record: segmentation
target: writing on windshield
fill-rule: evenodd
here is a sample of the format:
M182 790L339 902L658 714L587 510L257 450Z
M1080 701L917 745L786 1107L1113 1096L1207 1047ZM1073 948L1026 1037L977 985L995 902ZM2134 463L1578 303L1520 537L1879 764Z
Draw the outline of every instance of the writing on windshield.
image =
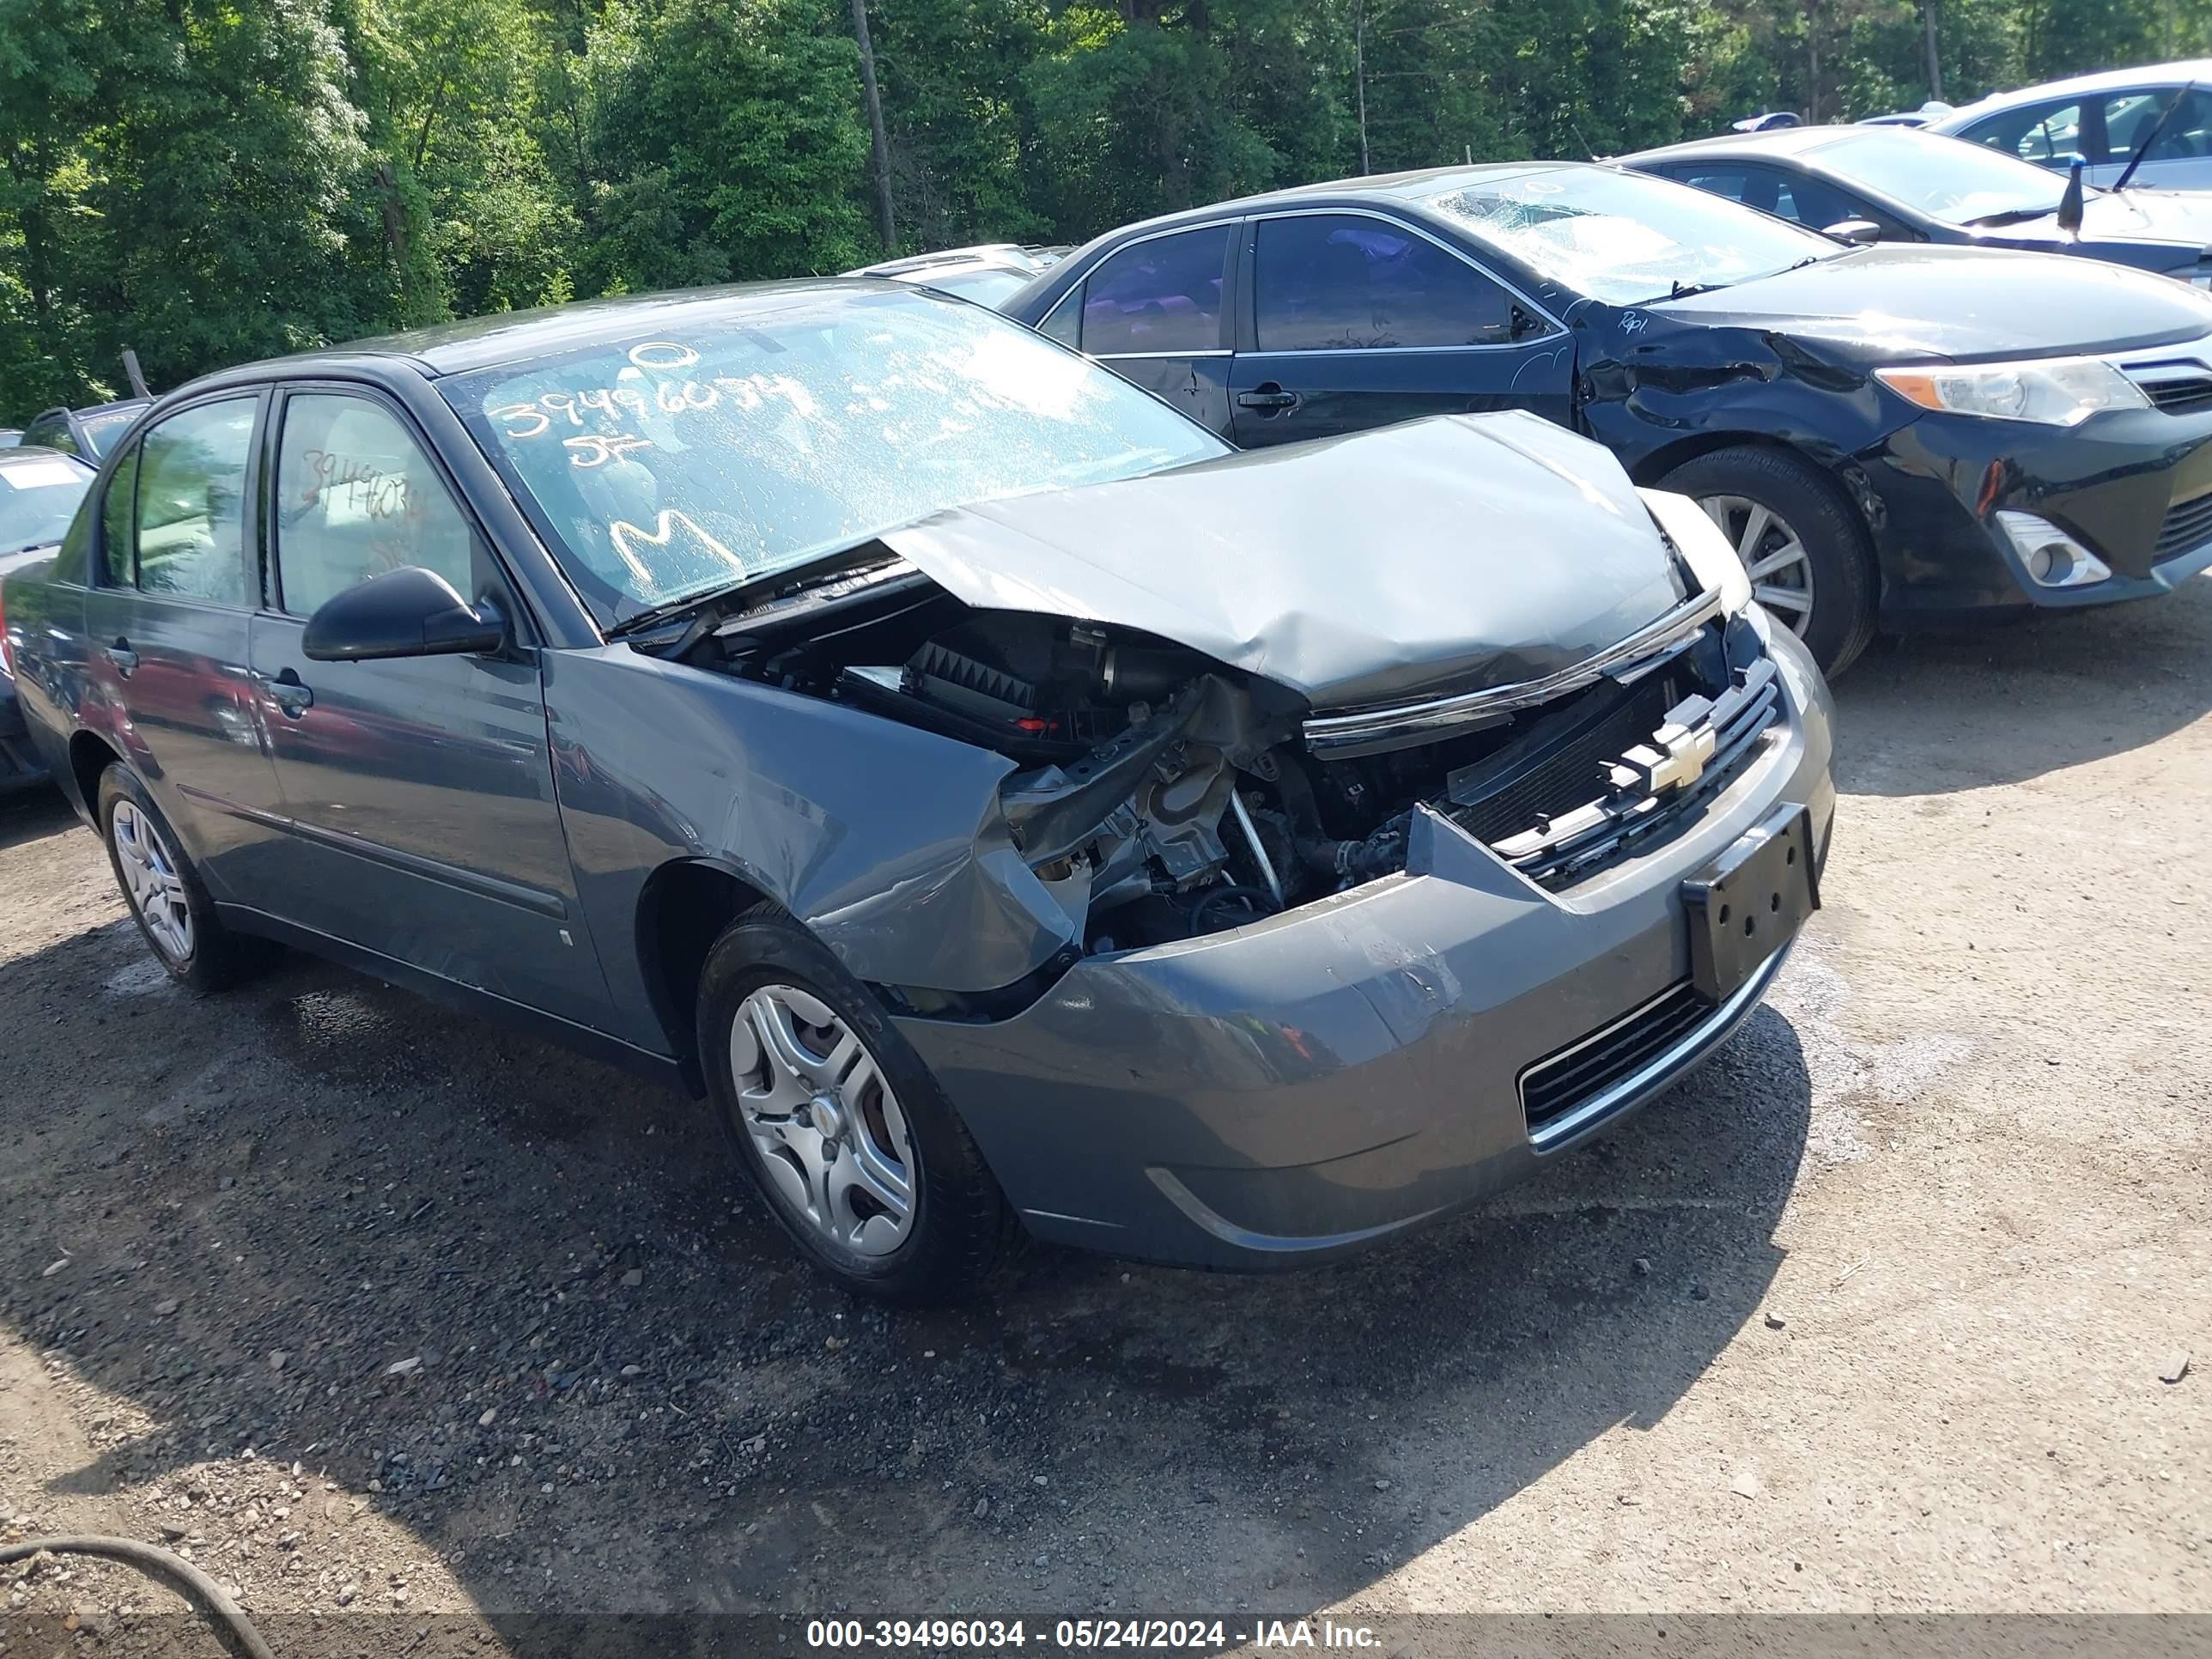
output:
M556 533L558 554L604 621L615 621L702 592L773 574L945 508L1006 495L1130 476L1224 453L1224 446L1201 428L1102 368L991 313L928 294L831 291L732 303L732 316L665 337L604 346L440 382L480 442Z

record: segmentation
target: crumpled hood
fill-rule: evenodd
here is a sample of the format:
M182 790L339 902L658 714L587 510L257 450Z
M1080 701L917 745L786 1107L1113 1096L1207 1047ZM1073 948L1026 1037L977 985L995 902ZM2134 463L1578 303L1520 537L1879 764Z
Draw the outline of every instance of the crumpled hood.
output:
M1655 620L1686 596L1673 560L1630 480L1607 451L1536 416L1519 412L1443 416L1351 435L1250 452L1126 481L1027 495L955 508L881 536L879 540L972 607L1050 613L1146 631L1297 691L1315 708L1351 708L1430 691L1516 683L1566 667Z
M2212 300L2172 279L2094 260L2053 254L1939 246L1876 245L1777 275L1647 307L1657 315L1684 321L1761 329L1802 340L1820 339L1847 345L1873 361L1972 360L2115 350L2194 340L2212 331Z

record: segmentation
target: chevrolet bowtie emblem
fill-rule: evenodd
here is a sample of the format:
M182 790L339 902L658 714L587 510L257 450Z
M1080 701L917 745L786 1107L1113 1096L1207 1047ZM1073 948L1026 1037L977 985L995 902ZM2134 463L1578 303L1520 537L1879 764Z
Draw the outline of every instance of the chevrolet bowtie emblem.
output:
M1611 769L1612 781L1617 788L1657 795L1695 783L1715 751L1717 736L1710 723L1692 727L1671 721L1657 729L1650 742L1630 749Z

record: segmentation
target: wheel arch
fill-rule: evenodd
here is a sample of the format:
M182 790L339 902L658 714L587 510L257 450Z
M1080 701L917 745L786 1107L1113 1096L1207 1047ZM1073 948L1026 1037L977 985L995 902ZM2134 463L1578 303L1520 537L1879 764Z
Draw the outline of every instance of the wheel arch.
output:
M641 975L653 1012L681 1066L687 1086L699 1095L706 1093L696 1056L696 1004L700 977L714 942L738 916L775 902L769 894L732 866L706 858L679 858L662 864L648 876L639 895L635 918L634 939Z
M100 781L107 766L122 762L124 757L108 740L88 730L79 730L70 736L66 750L70 781L77 793L82 815L98 828Z
M1667 474L1692 460L1713 453L1739 447L1755 447L1785 453L1817 466L1828 467L1823 459L1783 438L1751 431L1709 431L1688 434L1671 441L1639 458L1630 471L1632 481L1639 486L1654 487L1660 485Z

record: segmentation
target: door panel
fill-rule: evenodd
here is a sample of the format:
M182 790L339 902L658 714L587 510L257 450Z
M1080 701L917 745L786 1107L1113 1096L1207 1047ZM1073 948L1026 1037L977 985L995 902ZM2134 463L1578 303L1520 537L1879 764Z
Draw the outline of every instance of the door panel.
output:
M302 651L303 611L384 570L413 564L437 571L464 594L491 598L509 617L517 613L502 577L413 433L384 404L337 394L295 393L286 400L276 457L276 572L283 614L265 611L253 617L249 656L257 710L285 801L299 893L289 913L297 922L454 981L586 1025L603 1020L606 991L579 910L554 790L544 701L534 651L340 664L309 660Z
M1229 357L1223 333L1231 226L1225 223L1145 239L1109 253L1054 313L1050 331L1063 339L1067 330L1060 313L1076 311L1075 344L1121 375L1158 395L1217 432L1228 435L1231 422L1227 388Z
M100 505L99 579L86 596L85 614L94 676L103 690L116 736L216 895L234 900L266 879L280 794L246 695L248 627L246 514L258 396L194 405L154 426L112 474Z
M1339 434L1431 415L1523 408L1566 425L1571 417L1572 340L1531 306L1455 252L1393 221L1352 214L1299 214L1256 221L1251 244L1251 326L1231 365L1229 389L1235 441L1246 447Z

